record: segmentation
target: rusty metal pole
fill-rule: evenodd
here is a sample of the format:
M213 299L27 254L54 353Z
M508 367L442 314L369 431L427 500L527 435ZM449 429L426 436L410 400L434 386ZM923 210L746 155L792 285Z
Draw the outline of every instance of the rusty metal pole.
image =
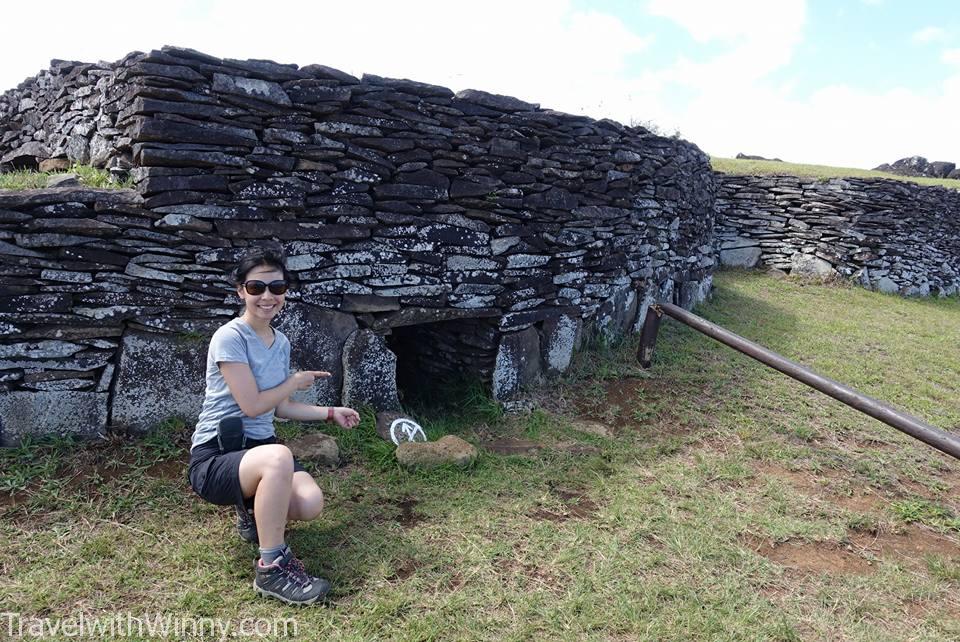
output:
M852 407L960 460L960 438L886 404L863 394L845 385L816 373L761 346L672 304L660 303L651 306L646 318L637 359L643 368L649 368L661 314L665 314L699 331L704 334Z

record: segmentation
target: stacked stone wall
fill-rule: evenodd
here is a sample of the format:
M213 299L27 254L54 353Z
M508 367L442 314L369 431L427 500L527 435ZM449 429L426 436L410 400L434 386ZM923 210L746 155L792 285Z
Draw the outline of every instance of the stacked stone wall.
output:
M117 127L118 115L124 103L126 87L117 83L117 69L122 65L103 63L96 64L54 60L50 68L0 95L0 164L18 168L37 169L40 162L45 162L41 169L61 169L72 162L128 170L131 166L129 154L119 150L130 150L130 141L124 129Z
M73 78L98 77L86 111L66 102L24 103L23 96L38 96L47 73L7 94L0 155L25 165L61 154L70 159L75 146L37 147L109 112L100 131L107 150L96 157L106 166L132 166L135 191L57 189L0 194L0 374L1 438L8 442L33 429L101 433L106 423L141 427L165 418L164 400L178 396L176 413L189 418L200 402L206 337L238 310L238 301L223 273L249 245L269 239L281 245L299 282L279 323L295 345L294 366L333 370L336 376L312 393L312 400L397 406L396 390L364 389L365 381L389 382L397 360L388 348L392 329L420 325L438 373L457 368L488 380L497 398L507 400L541 376L563 371L578 340L597 331L613 337L631 329L653 296L667 296L689 307L708 293L713 259L714 184L707 157L693 145L622 125L545 110L517 99L470 90L456 94L443 87L373 76L358 79L328 67L217 59L191 50L168 48L79 72ZM53 421L38 402L43 394L61 394L60 421ZM21 123L72 123L65 126L21 127ZM90 417L72 428L68 417Z
M718 218L716 239L722 264L749 267L759 264L799 274L825 277L836 276L852 279L868 288L906 295L952 295L960 291L960 191L893 180L845 178L822 180L782 176L756 177L717 174L717 208Z

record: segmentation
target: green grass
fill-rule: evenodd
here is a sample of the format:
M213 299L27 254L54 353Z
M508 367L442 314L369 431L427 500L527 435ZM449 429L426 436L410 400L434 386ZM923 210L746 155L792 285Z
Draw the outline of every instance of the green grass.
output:
M44 188L49 178L60 173L58 172L44 172L25 170L17 170L0 174L0 189L18 190ZM108 171L86 165L74 164L66 172L77 174L81 184L88 187L101 188L114 188L119 189L132 187L132 180L128 179L122 182L116 182Z
M822 179L837 178L883 178L915 183L922 185L960 189L960 180L922 177L912 177L871 170L791 163L778 161L762 160L732 159L711 156L711 165L715 171L727 174L742 175L783 175Z
M474 383L437 388L440 405L416 410L432 439L452 432L482 447L473 469L406 472L396 466L390 446L374 435L371 412L354 431L334 430L346 463L335 472L315 471L329 502L321 520L294 526L288 539L310 568L335 582L331 607L295 609L255 597L249 585L254 550L235 536L230 511L200 502L185 485L185 460L190 427L173 421L144 439L81 445L62 439L0 452L0 602L4 610L45 617L145 612L226 618L294 618L302 639L660 640L957 639L960 634L960 553L956 523L960 467L956 462L669 319L663 323L651 371L638 371L633 340L578 355L570 376L536 395L541 407L529 414L503 416ZM960 427L960 301L904 299L847 287L818 286L751 273L718 273L714 298L696 311L711 320L943 428ZM533 454L497 455L482 445L506 438L534 440L543 446ZM614 432L607 438L575 430L577 420L601 421ZM280 433L287 440L315 428L282 423Z

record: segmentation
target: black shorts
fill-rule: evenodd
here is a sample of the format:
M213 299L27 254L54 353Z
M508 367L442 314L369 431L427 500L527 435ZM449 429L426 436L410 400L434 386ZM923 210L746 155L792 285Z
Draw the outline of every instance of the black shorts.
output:
M188 474L191 487L203 500L219 505L243 505L252 506L252 498L243 498L239 475L240 461L248 450L263 445L279 443L275 436L262 440L247 439L248 448L221 454L216 437L198 445L191 450ZM294 472L306 470L294 457Z

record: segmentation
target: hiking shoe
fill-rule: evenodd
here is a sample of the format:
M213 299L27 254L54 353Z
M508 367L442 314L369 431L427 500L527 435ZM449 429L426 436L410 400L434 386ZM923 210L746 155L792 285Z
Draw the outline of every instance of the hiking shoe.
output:
M257 527L252 512L245 507L237 504L235 507L237 515L237 531L242 539L250 543L258 545L259 541Z
M306 571L302 562L294 556L288 548L270 564L266 565L259 559L255 562L256 574L254 581L254 589L258 594L273 597L288 604L299 605L312 604L322 599L330 590L330 584L326 579L310 576Z

